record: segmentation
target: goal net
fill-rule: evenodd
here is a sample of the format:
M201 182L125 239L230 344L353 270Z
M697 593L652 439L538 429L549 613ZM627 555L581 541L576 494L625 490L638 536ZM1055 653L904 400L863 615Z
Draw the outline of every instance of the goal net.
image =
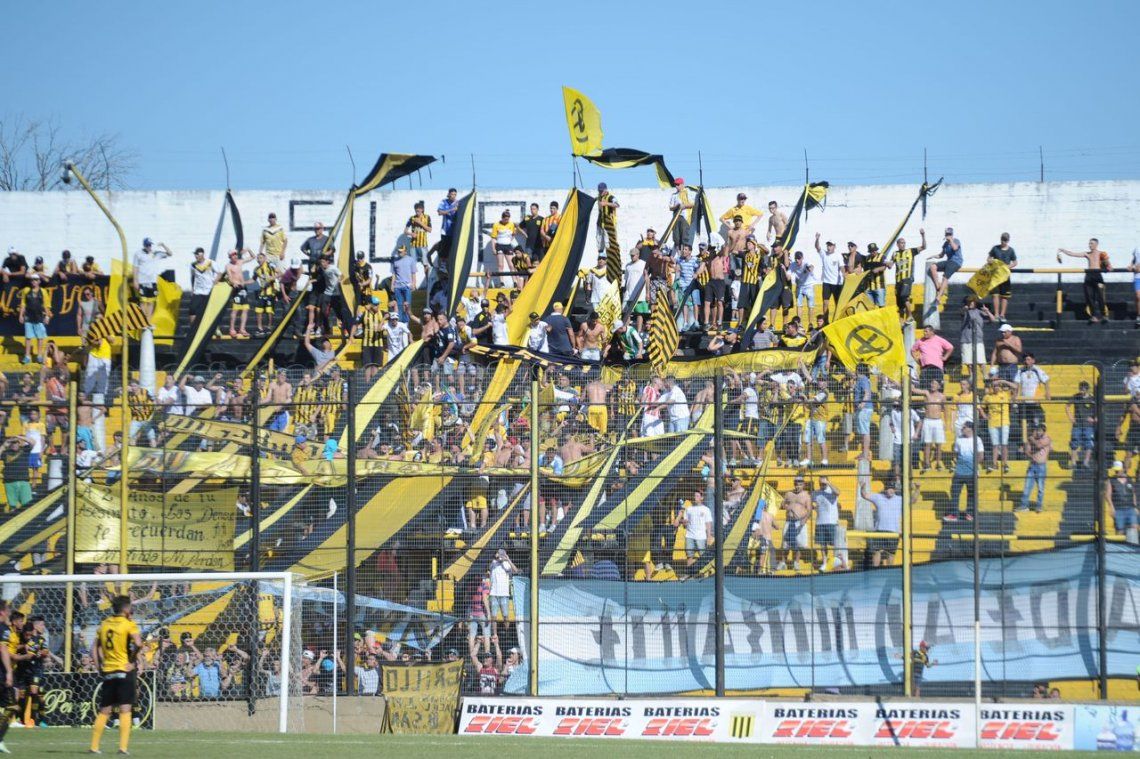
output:
M46 640L46 653L41 654L40 702L20 711L19 720L49 726L90 726L98 707L102 679L92 657L98 625L111 614L111 600L118 594L132 598L132 615L147 645L137 656L138 692L133 718L138 727L168 730L302 732L303 724L301 677L301 589L290 573L169 574L1 576L0 595L10 603L10 628L29 638L38 633ZM17 664L17 688L22 665Z

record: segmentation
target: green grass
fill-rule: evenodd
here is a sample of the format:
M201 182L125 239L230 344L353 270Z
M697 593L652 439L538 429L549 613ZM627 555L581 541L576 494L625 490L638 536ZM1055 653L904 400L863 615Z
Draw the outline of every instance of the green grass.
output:
M148 759L202 759L208 757L294 759L318 759L329 756L344 759L396 756L400 759L446 759L460 755L465 759L502 759L509 755L541 754L544 759L559 759L563 757L611 759L620 754L623 759L662 759L664 750L670 759L683 757L761 759L791 757L874 757L888 754L893 757L921 756L942 759L969 757L1026 756L1046 752L919 749L895 749L773 746L750 744L705 744L657 741L505 737L318 735L285 735L237 733L132 732L131 755ZM16 756L76 756L86 754L91 733L85 729L54 728L50 729L10 731L6 743ZM103 738L103 754L113 756L117 751L118 730L108 729ZM1069 752L1066 756L1090 755L1094 752Z

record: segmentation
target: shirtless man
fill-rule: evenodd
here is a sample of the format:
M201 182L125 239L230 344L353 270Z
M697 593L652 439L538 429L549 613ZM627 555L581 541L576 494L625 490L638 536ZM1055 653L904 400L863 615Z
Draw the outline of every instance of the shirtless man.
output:
M728 255L742 254L745 249L747 240L749 233L749 229L744 226L742 215L736 215L733 217L732 228L728 230L727 236L727 240L724 251Z
M586 385L585 392L587 404L587 424L600 435L606 436L608 432L608 415L607 396L612 388L599 379L593 379Z
M943 466L942 457L942 447L945 443L944 417L947 400L943 392L942 383L938 380L932 380L930 390L924 391L917 389L913 390L914 396L925 399L925 412L922 424L923 457L922 472L926 472L933 466L937 470L941 470Z
M1107 313L1105 303L1105 285L1102 274L1102 265L1106 270L1111 271L1111 267L1108 263L1108 255L1099 249L1099 242L1097 238L1090 238L1088 245L1088 250L1084 252L1075 252L1058 247L1057 259L1060 264L1062 255L1086 259L1086 266L1083 286L1087 312L1091 323L1099 323L1102 317L1107 318Z
M804 478L798 474L794 480L793 489L784 493L781 507L786 511L786 518L783 545L787 555L791 556L794 570L800 569L799 561L801 553L807 551L809 546L807 524L812 508L810 493L806 490ZM777 566L777 570L787 569L786 561L781 561Z
M770 565L771 559L772 540L775 529L775 521L772 512L765 508L760 514L758 519L753 521L749 548L755 552L754 565L758 574L765 575L770 573L771 569Z
M233 295L231 301L231 306L229 336L233 338L246 338L251 337L246 329L249 309L248 294L245 288L245 279L242 265L254 259L252 252L248 248L241 251L233 250L229 251L229 260L224 269L222 279L233 288ZM240 313L240 324L235 331L235 324Z
M694 423L698 420L708 406L714 399L714 383L710 380L705 382L704 386L700 389L694 397L690 406L691 410L691 422Z
M279 432L286 432L290 421L290 405L293 400L293 387L288 381L284 370L278 369L275 378L268 386L269 404L276 408L267 426L271 430Z
M579 327L577 337L580 358L587 361L601 361L601 345L605 330L604 325L599 322L597 313L591 311L586 322Z
M588 454L594 452L594 447L579 440L577 435L571 433L560 448L559 452L564 465L568 465L582 458Z
M728 257L721 252L710 248L707 259L697 268L696 277L707 271L710 276L703 295L704 317L704 325L711 329L719 329L723 322L726 285L725 280L728 267Z
M787 215L782 211L778 210L778 206L777 201L773 200L768 203L769 215L768 226L766 238L770 243L773 239L773 237L778 238L783 235L786 229L788 221Z

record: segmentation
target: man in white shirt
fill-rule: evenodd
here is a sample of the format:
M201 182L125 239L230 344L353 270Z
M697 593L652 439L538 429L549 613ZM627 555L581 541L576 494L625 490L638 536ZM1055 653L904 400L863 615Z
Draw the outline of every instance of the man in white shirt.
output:
M662 401L666 406L668 415L667 432L685 432L689 429L691 411L687 401L687 396L675 377L669 376L666 380L666 392L662 397Z
M881 493L871 494L866 484L861 485L861 496L873 504L875 511L875 532L901 534L902 508L902 499L893 481L887 483ZM898 546L898 537L867 540L867 549L872 552L872 565L877 567L883 564L890 565Z
M646 279L646 262L640 259L639 251L635 248L631 253L631 259L624 270L622 284L624 309L627 313L632 312L637 318L637 329L641 331L644 321L644 316L649 313L647 296L648 290L648 283Z
M195 259L191 266L191 300L190 319L192 325L204 312L214 285L218 282L219 274L213 261L205 257L204 248L199 247L194 250Z
M713 516L711 511L704 501L704 493L698 489L693 492L692 501L686 503L684 508L677 516L674 522L675 527L685 526L685 535L686 565L692 567L709 543L713 543Z
M592 310L597 311L608 288L609 281L606 275L607 258L604 253L598 256L597 266L586 272L585 281L586 288L589 293Z
M172 253L164 243L158 243L156 251L153 241L149 237L144 239L142 249L136 252L132 260L134 287L140 302L140 307L149 319L153 314L157 297L157 281L160 263L162 259L171 257Z
M1050 377L1036 363L1034 353L1026 352L1022 354L1023 365L1014 376L1014 382L1018 387L1018 396L1014 407L1017 417L1014 427L1023 431L1019 439L1027 440L1029 431L1044 423L1045 419L1043 408L1037 400L1038 389L1044 387L1044 400L1051 400Z
M812 504L816 513L815 536L815 544L819 554L819 571L827 571L827 555L829 546L834 551L836 544L836 530L839 520L839 490L831 484L826 475L819 478L819 488L812 493ZM833 558L835 568L839 568L839 558L836 554Z
M509 333L506 320L507 318L507 311L506 306L501 305L496 308L496 312L492 317L492 341L494 345L502 346L506 346L510 344Z
M508 623L510 614L511 580L512 575L518 573L518 569L509 558L505 549L500 548L491 563L489 569L490 590L488 599L492 625L492 633L498 635L498 624L500 619L505 627Z
M214 404L213 394L205 385L205 378L200 375L195 375L187 387L188 375L184 375L179 384L184 396L184 402L187 415L197 415Z
M669 209L671 213L678 214L676 223L674 224L672 236L674 247L679 250L682 245L692 245L689 218L694 204L683 178L677 177L674 181L675 189L669 200Z
M182 398L182 394L176 384L173 374L167 374L163 386L158 391L156 395L156 400L157 404L162 411L168 414L182 415L186 412L181 403Z
M530 322L528 329L527 343L527 347L533 351L544 352L548 352L548 335L551 330L550 325L540 319L540 315L536 312L531 312L529 316Z
M387 361L391 362L407 348L410 342L411 333L407 325L399 320L399 313L395 311L390 311L386 323L382 328L386 338L388 351Z
M822 284L823 312L826 319L831 319L830 309L837 305L843 282L843 257L832 241L827 241L823 250L820 245L820 233L815 234L815 248L821 259L820 274Z

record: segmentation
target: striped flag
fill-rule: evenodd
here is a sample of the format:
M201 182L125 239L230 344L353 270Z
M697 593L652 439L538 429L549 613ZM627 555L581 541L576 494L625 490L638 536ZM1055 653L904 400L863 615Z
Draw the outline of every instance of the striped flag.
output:
M88 328L85 338L90 341L96 338L105 340L115 336L121 335L123 327L123 311L119 310L103 316L92 323ZM137 303L129 303L127 310L127 326L130 331L136 332L151 326L150 321Z
M668 297L661 295L655 299L650 317L648 351L651 364L658 373L662 372L667 363L673 358L679 344L680 337L673 311Z

